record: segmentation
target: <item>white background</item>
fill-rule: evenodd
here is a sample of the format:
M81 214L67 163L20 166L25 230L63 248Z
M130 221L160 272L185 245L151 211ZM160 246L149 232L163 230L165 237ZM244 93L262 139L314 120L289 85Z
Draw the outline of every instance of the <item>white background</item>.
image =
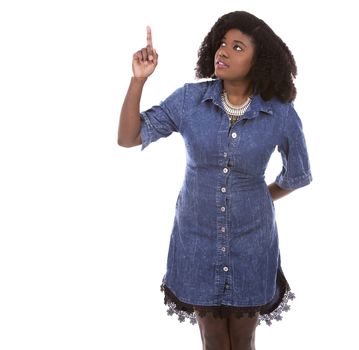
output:
M177 135L158 141L143 152L137 147L129 149L117 147L118 116L131 74L132 53L145 45L146 25L152 25L154 45L159 53L159 66L145 87L142 110L157 103L185 82L193 81L198 46L219 16L234 10L246 10L265 20L288 45L296 58L299 73L296 81L298 95L295 106L303 122L314 178L313 183L276 203L283 268L297 298L283 321L270 327L260 326L257 331L257 349L359 349L356 331L359 290L357 280L358 195L356 169L358 144L357 101L358 58L354 1L314 1L310 2L274 1L131 1L1 1L0 10L0 271L0 350L52 349L80 350L145 349L201 349L198 327L181 323L167 316L159 286L164 273L175 202L183 177L185 156L182 139ZM274 154L267 173L267 181L271 182L280 170L279 154Z

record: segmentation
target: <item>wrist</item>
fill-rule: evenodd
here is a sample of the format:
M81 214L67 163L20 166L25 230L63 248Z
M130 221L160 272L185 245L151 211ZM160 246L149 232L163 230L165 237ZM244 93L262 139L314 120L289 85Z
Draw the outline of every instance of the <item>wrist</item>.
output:
M132 76L131 81L137 83L143 84L147 81L147 77L140 77Z

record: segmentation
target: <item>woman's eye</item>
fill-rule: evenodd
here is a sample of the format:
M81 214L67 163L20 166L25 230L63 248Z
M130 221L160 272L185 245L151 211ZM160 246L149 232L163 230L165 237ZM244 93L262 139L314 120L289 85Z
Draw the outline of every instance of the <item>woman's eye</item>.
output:
M242 48L238 45L234 45L233 48L234 50L238 51L242 51Z
M220 47L225 47L226 45L226 43L225 42L221 42Z

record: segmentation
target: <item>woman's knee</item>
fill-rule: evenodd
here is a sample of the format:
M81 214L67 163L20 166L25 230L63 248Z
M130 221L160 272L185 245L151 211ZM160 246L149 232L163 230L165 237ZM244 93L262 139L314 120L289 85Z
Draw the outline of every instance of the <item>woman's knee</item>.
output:
M198 316L197 318L199 326L204 350L219 350L217 349L230 350L230 341L228 325L228 320L226 319L215 318L211 315L207 315L203 317Z
M229 318L229 327L231 346L231 350L255 350L255 333L256 327L258 323L258 314L253 317L248 316L244 316L240 318L236 318L234 315Z

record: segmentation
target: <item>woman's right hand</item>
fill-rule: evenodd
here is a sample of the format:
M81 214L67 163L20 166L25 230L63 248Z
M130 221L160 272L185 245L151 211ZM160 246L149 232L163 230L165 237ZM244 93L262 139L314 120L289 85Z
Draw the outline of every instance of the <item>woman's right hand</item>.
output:
M156 68L158 61L158 55L152 44L152 37L151 28L147 25L147 46L138 51L133 55L132 68L134 77L139 78L146 78L150 76Z

